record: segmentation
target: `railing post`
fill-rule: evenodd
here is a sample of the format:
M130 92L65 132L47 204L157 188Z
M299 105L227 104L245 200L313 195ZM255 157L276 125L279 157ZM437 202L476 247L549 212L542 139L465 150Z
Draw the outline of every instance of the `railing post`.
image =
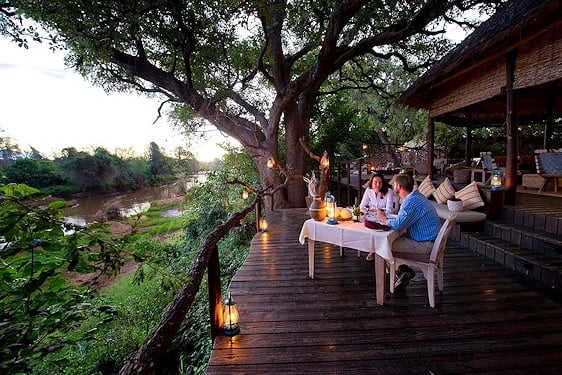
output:
M220 269L218 246L215 245L210 257L207 269L208 280L209 305L211 328L211 336L213 342L215 338L221 331L222 323L222 296L221 292Z
M259 198L257 203L255 207L256 225L256 232L260 233L259 232L261 231L261 227L260 229L262 215L261 212L261 198Z

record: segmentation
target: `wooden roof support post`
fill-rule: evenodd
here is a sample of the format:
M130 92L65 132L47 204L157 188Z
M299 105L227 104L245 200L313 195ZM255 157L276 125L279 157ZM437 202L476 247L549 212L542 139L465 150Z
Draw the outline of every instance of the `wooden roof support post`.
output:
M553 108L554 104L554 88L550 88L547 93L546 104L546 110L547 114L545 126L544 131L543 148L545 149L552 148L552 139L554 123L554 112Z
M433 118L429 116L428 121L427 148L427 174L431 180L433 178L433 172L435 141L435 122Z
M472 139L472 120L470 116L468 116L468 120L466 128L465 152L465 166L471 166L471 161Z
M514 92L515 69L517 53L515 49L506 54L506 99L507 103L506 114L506 132L507 136L506 157L505 195L505 203L511 205L515 203L517 180L517 142L518 138L517 121L517 117Z

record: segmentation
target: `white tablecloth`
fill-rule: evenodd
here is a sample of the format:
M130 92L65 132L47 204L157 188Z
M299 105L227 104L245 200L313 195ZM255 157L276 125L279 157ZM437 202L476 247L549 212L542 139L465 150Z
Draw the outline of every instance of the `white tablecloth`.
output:
M365 227L363 223L358 223L351 221L341 221L336 225L327 224L327 220L321 221L317 221L310 219L303 224L299 238L301 244L305 245L305 239L308 238L314 241L319 241L368 252L375 252L383 258L389 261L393 260L391 248L392 242L399 236L399 232L375 230Z

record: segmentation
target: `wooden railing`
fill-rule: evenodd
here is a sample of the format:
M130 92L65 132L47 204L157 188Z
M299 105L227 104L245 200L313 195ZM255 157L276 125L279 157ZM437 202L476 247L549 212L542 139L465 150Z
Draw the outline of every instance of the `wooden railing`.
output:
M210 334L213 340L220 332L222 324L222 303L218 243L232 229L240 225L241 220L255 208L259 230L261 215L262 194L257 194L253 202L243 210L230 216L226 222L220 225L208 235L200 246L195 259L188 273L184 286L175 295L159 323L141 347L129 357L119 372L120 375L131 374L157 374L158 366L162 361L171 347L172 341L191 307L200 288L204 273L207 271L208 277L209 308L210 312L211 330Z

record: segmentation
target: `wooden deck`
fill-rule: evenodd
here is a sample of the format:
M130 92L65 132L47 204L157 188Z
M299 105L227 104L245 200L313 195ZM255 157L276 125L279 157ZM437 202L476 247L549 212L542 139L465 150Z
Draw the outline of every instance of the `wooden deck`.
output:
M240 312L241 333L231 339L221 336L216 339L206 374L295 374L312 373L335 374L459 374L463 373L558 374L562 372L562 297L560 293L473 252L455 242L449 241L445 261L445 290L443 295L436 294L436 309L431 309L428 304L425 280L418 274L404 294L387 295L384 307L375 302L374 265L351 249L341 258L337 247L317 243L316 258L316 280L308 279L307 248L298 242L300 227L307 217L305 208L279 211L268 217L269 230L254 237L249 257L232 282L230 290Z

